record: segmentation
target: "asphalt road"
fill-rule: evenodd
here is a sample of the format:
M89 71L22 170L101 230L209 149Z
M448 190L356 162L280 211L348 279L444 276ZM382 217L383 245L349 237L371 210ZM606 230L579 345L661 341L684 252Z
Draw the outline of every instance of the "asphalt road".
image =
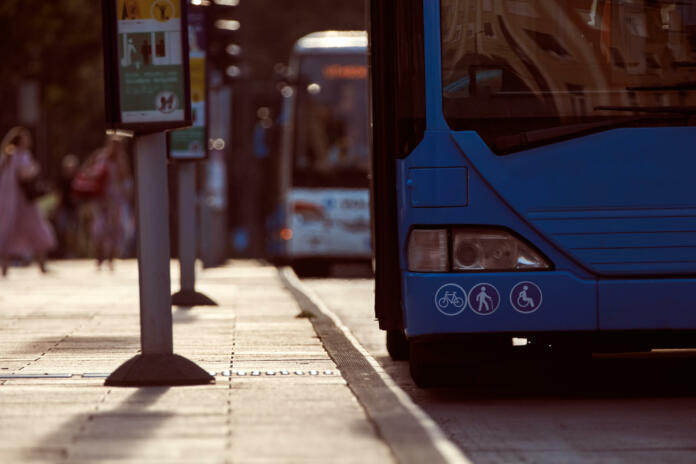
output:
M670 351L637 355L600 356L583 362L564 360L528 360L523 354L513 359L488 366L475 376L459 375L448 387L424 390L417 388L410 379L407 362L394 362L388 356L384 342L384 334L377 327L372 308L373 283L372 279L302 279L344 323L393 378L441 427L473 463L681 463L696 462L696 352Z

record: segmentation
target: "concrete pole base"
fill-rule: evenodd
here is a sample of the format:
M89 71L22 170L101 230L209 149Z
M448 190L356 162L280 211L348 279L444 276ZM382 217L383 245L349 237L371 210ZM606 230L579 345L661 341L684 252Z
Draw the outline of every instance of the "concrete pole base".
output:
M172 305L177 306L191 307L194 306L219 306L216 302L207 296L194 290L180 290L172 295Z
M104 386L135 387L164 386L208 385L215 382L214 377L191 361L181 356L174 354L139 354L124 363L106 379Z

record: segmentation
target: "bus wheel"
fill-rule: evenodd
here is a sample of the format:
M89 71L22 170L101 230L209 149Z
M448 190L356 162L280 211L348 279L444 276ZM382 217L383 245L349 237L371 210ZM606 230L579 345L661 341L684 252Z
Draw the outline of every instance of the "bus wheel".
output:
M315 278L320 277L324 278L329 277L331 267L331 263L329 261L319 260L297 260L292 263L293 271L301 278Z
M409 343L409 362L410 374L415 384L421 388L427 388L439 386L442 381L442 374L437 363L433 362L432 358L434 354L431 345L420 343Z
M388 352L392 360L397 361L409 360L409 343L402 329L391 329L386 331L386 344Z

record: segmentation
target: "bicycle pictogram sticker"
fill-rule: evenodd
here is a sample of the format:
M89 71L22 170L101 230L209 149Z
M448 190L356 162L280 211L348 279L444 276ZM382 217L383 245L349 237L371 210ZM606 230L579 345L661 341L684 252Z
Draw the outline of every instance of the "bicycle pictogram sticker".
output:
M454 316L463 312L467 305L467 292L460 286L449 282L448 284L442 285L435 294L435 307L443 314L449 316Z

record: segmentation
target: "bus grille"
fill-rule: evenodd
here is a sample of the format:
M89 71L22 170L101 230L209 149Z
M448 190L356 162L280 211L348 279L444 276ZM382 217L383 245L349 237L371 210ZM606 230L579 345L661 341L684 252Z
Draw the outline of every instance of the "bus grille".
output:
M696 274L696 207L675 209L605 209L547 210L530 212L529 217L533 224L550 239L587 268L600 275L645 275Z

